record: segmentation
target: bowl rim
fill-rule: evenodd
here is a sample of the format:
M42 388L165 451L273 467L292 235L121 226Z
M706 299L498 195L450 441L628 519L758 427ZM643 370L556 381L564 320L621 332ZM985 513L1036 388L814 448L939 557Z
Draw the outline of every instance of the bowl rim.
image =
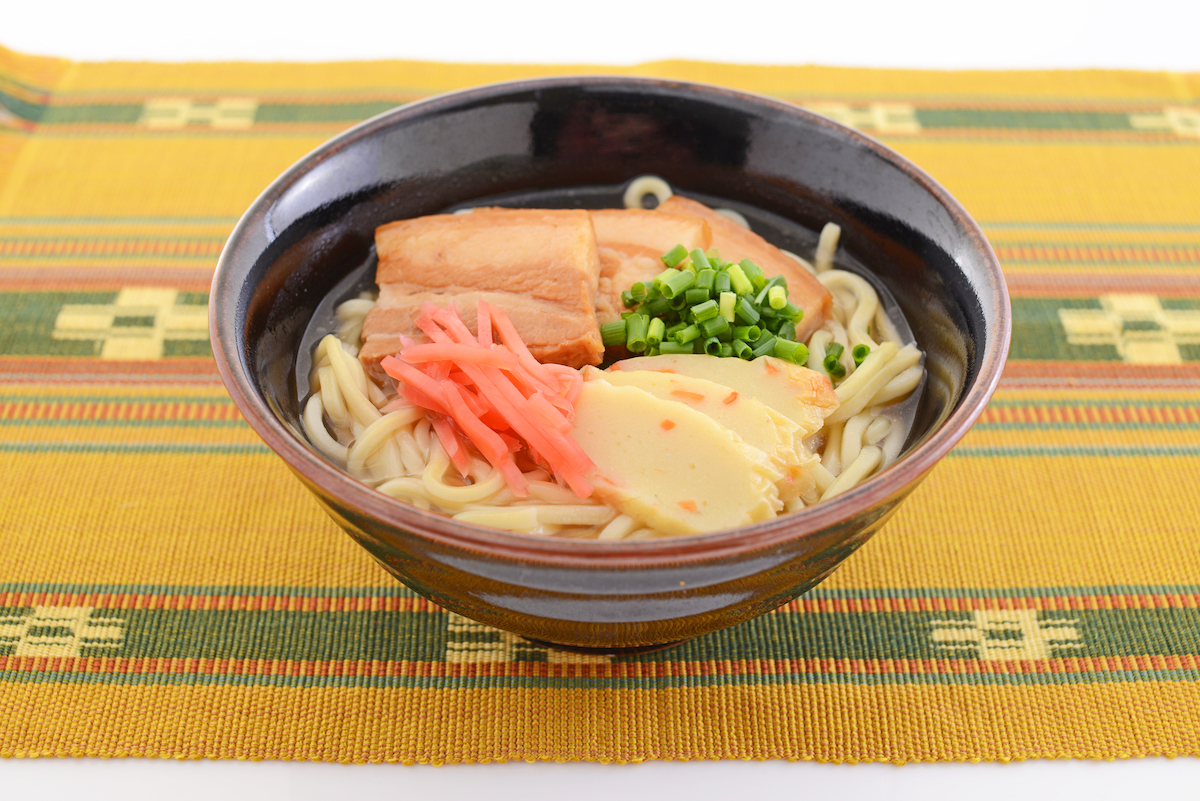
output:
M998 384L1007 356L1011 335L1011 305L999 261L977 223L948 191L919 167L884 144L856 130L792 104L760 95L705 83L616 75L569 75L499 82L440 94L385 111L337 135L304 156L274 180L244 212L224 246L214 274L209 303L209 329L218 371L233 401L259 436L306 484L315 485L363 515L445 547L566 568L648 569L728 558L781 545L846 522L911 487L955 445L979 417ZM380 130L482 100L546 90L570 89L667 90L688 94L692 100L717 105L735 103L757 105L764 110L799 117L879 156L927 192L957 220L973 250L981 257L995 302L983 315L994 321L987 333L995 333L980 359L979 369L948 419L893 465L844 494L801 511L746 526L701 534L630 542L530 536L461 522L398 501L350 477L292 432L275 415L250 378L236 312L245 276L233 282L238 247L252 227L263 223L274 239L270 213L275 203L308 172L333 155Z

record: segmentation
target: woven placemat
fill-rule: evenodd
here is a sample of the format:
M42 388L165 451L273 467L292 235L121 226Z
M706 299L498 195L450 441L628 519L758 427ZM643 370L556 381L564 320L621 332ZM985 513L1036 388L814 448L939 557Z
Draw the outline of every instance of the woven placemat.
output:
M1105 72L947 73L660 63L606 72L690 79L760 92L813 108L880 138L938 178L978 218L1002 260L1012 293L1016 329L1004 382L980 422L872 541L813 593L752 622L652 656L606 659L559 654L445 612L397 585L339 530L240 418L217 377L206 332L207 291L217 255L240 213L278 173L327 138L373 114L433 93L499 80L562 73L566 68L386 63L314 64L96 64L33 58L0 51L0 754L267 758L356 762L767 758L888 762L1200 754L1200 104L1200 75Z

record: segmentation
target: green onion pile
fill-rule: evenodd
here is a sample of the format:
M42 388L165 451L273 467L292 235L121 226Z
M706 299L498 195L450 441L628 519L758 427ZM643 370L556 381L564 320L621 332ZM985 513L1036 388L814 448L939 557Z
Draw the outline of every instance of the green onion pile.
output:
M661 257L667 268L648 286L640 281L621 294L626 311L621 319L600 326L604 347L623 345L632 353L645 355L699 353L722 357L737 357L748 360L768 354L797 364L805 364L809 356L807 347L796 340L795 324L803 317L803 310L788 301L788 286L783 276L765 277L761 268L747 258L737 263L723 261L716 249L689 251L680 244Z

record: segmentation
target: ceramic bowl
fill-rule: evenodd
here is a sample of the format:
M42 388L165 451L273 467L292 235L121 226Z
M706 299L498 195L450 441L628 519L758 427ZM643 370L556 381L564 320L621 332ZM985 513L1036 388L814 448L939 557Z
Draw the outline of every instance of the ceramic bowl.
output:
M1009 300L998 261L978 226L947 192L911 162L866 136L790 104L715 87L647 79L590 77L535 80L482 87L415 102L373 118L325 144L281 175L244 214L222 253L211 290L210 329L220 375L247 420L345 530L399 581L448 610L531 639L566 647L618 653L656 648L739 623L782 605L817 584L873 535L978 417L998 382L1011 334ZM386 497L349 477L309 446L298 421L312 346L327 325L332 304L372 284L374 228L382 223L472 205L613 206L626 182L642 173L662 176L681 194L742 210L761 234L792 251L810 254L821 226L831 220L843 227L838 262L867 271L898 302L927 358L928 377L903 459L850 492L801 512L747 527L696 536L624 543L539 538L459 523Z

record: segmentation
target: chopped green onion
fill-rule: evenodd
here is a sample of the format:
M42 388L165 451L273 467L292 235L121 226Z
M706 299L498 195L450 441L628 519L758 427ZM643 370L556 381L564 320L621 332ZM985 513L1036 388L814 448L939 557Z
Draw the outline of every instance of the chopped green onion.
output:
M645 356L655 356L660 355L661 352L659 346L650 346L645 352Z
M744 274L753 281L754 277L764 277L763 271L758 265L748 258L745 258L738 262Z
M692 319L698 323L719 316L719 308L717 302L712 299L692 307L691 308Z
M678 275L681 271L679 270L668 268L653 279L653 288L660 288L663 282L669 279L674 275Z
M788 301L783 307L778 310L779 315L794 322L799 321L803 316L803 310Z
M763 304L756 307L762 318L767 319L772 319L778 317L778 313L767 304Z
M626 308L631 308L637 305L640 302L633 298L630 290L626 290L621 293L622 304Z
M620 316L622 320L627 320L631 316L639 313L636 311L625 311L627 312L622 312Z
M732 343L732 348L735 356L747 360L753 359L753 350L746 342L739 338L734 340Z
M826 354L822 364L829 375L834 378L843 378L846 374L845 366L841 364L840 359L844 351L844 347L840 344L836 342L831 342L826 347Z
M648 343L646 338L649 324L649 318L642 314L636 314L626 320L626 348L633 353L642 353L647 349Z
M697 288L693 287L685 291L686 305L689 306L698 304L710 299L710 291L706 288Z
M764 334L753 346L752 350L754 358L772 354L776 338L774 336L764 332Z
M712 269L708 259L703 250L698 248L691 251L689 255L697 270Z
M676 268L682 260L688 256L688 250L681 244L678 244L660 258L666 266L670 268Z
M719 249L715 246L710 248L706 251L706 255L710 262L714 262L721 263L721 255Z
M646 300L649 294L649 290L643 282L636 282L629 290L630 294L635 301L640 303Z
M698 272L696 283L696 287L708 290L713 288L715 278L717 273L712 269L705 269Z
M776 310L781 310L788 303L787 296L787 290L782 286L777 285L772 287L768 291L767 299L770 307Z
M649 323L646 336L646 342L651 347L659 345L664 338L665 324L661 318L654 318Z
M706 336L717 336L723 332L731 330L725 317L718 315L700 322L700 326Z
M735 309L737 318L748 325L754 325L760 321L761 317L759 312L747 297L738 297Z
M713 292L719 294L719 293L731 291L731 280L729 275L726 271L721 271L716 274L714 281Z
M661 291L663 296L669 299L673 298L684 292L694 284L696 280L696 275L690 272L679 272L663 281L660 286Z
M753 292L753 287L740 266L736 264L729 267L726 271L730 278L732 289L739 295L745 295Z
M659 346L660 353L665 355L672 354L690 354L694 352L693 347L691 343L683 343L665 340Z
M807 347L800 343L776 338L773 349L773 355L779 358L798 364L802 364L806 362L808 357Z
M692 324L675 333L674 337L677 342L681 343L688 343L700 337L701 331L698 325Z
M703 349L706 354L714 356L719 356L721 348L721 342L715 337L709 337L704 342Z
M722 292L719 297L719 310L722 317L730 323L734 322L737 297L733 292Z
M791 341L795 341L796 337L795 325L787 320L780 319L778 328L775 332L779 338Z
M678 322L667 327L664 333L664 339L673 339L675 333L687 327L687 323L683 322Z
M852 357L856 366L860 366L862 363L870 353L870 347L864 344L859 344L854 347L852 351Z
M733 334L736 339L749 342L757 340L761 335L761 329L757 326L752 325L748 326L738 326L733 328Z
M734 356L734 350L731 344L722 342L718 355L723 358L728 358Z
M639 313L652 317L658 316L666 312L670 309L670 302L666 297L659 296L648 301L639 308Z
M605 323L599 327L603 344L605 347L609 347L626 344L627 340L626 329L627 325L625 320L618 320Z
M668 302L670 310L678 312L683 310L692 304L688 302L688 294L693 290L689 290L682 295L677 296Z
M754 301L757 306L763 306L766 301L770 289L775 286L785 285L786 283L782 276L777 275L769 279L759 291Z

